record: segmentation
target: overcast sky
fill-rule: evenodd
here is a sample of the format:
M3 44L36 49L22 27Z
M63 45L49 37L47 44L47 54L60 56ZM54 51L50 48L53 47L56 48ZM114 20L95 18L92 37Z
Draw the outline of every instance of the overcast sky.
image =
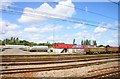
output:
M75 37L77 45L78 44L80 44L81 40L84 39L96 40L98 43L98 45L102 44L104 45L108 45L117 46L118 44L118 18L118 5L110 2L80 2L82 1L73 2L70 0L56 0L58 1L57 3L51 2L45 2L41 1L37 2L4 2L1 4L0 5L0 12L2 15L1 19L0 20L0 39L8 38L13 37L19 37L20 39L24 39L29 41L38 42L36 43L43 42L48 42L52 43L53 41L58 42L72 43L72 42ZM92 12L94 13L89 13Z

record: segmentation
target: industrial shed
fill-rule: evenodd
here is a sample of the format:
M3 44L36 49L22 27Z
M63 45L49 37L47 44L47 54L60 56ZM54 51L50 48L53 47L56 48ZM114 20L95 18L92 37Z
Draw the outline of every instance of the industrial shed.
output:
M72 44L64 44L60 43L57 43L53 44L53 52L58 53L72 53Z
M58 49L56 48L61 49L66 48L67 49L71 49L72 48L72 44L65 44L59 43L55 43L54 45L53 43L53 48L54 48Z

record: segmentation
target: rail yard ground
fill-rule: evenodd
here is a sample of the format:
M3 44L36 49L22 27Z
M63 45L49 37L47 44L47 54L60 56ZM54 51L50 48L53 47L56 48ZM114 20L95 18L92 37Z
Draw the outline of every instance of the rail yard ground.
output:
M105 79L109 77L109 79L119 79L120 71L120 64L119 66L120 58L120 54L116 53L117 54L100 54L90 55L72 54L51 54L43 53L41 54L37 52L37 54L32 54L35 52L27 52L16 49L12 49L14 50L5 51L0 54L2 62L0 63L1 67L1 77L2 79L6 79L10 78L13 79L20 78L24 79L29 78L33 79L37 78L40 79L44 78L59 79L66 79L67 76L67 79L73 79L72 77L74 77L74 79L94 79L104 78Z

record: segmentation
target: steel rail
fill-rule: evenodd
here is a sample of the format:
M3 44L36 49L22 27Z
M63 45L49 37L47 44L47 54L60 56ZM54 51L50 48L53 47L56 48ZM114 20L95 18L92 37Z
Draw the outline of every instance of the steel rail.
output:
M61 60L57 59L59 60L54 59L56 60L53 60L49 61L51 60L47 61L38 60L36 61L26 61L28 60L21 62L4 62L0 63L1 66L6 66L6 65L10 66L21 65L30 65L43 64L48 64L61 63L75 62L91 61L94 60L99 60L112 58L110 57L103 57L99 58L93 58L81 59L82 58L78 59L70 59L72 60L68 59ZM119 57L111 57L113 58L117 58Z
M112 58L110 57L104 57L100 58L93 58L81 59L82 58L78 59L74 59L68 60L69 59L65 60L58 60L54 59L56 60L53 60L49 61L51 60L47 61L41 61L43 60L39 61L41 60L35 61L29 61L25 60L27 61L17 62L4 62L0 63L0 65L4 66L8 65L9 66L22 65L30 65L43 64L50 64L59 63L63 63L76 62L90 61L93 60L100 60ZM111 57L113 58L117 58L119 57Z
M97 75L84 78L81 79L107 79L105 78L109 79L108 78L112 79L112 78L108 77L105 76L108 75L114 75L116 72L118 75L120 72L120 70L115 71L106 73L100 74ZM113 79L119 79L120 77L119 75L117 77L113 78Z
M1 71L3 72L0 72L2 75L7 74L13 74L20 73L33 72L47 71L54 70L61 70L66 69L77 68L87 66L93 65L96 64L94 65L98 64L112 62L117 61L119 60L109 60L105 61L94 62L81 64L68 65L58 66L46 67L32 68L26 68L12 69L5 69Z

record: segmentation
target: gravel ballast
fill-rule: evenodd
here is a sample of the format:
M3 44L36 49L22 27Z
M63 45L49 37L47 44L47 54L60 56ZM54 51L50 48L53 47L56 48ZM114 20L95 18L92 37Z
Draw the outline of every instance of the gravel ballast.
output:
M5 75L8 77L84 77L92 75L102 73L100 72L105 73L103 71L99 72L89 73L87 72L95 69L106 68L104 67L118 66L118 62L109 62L109 63L97 65L88 66L84 67L76 68L69 69L59 70L53 70L49 71L35 72L23 73L13 74ZM105 72L109 72L112 71L117 70L117 68L113 69L115 68L113 68L105 70Z

